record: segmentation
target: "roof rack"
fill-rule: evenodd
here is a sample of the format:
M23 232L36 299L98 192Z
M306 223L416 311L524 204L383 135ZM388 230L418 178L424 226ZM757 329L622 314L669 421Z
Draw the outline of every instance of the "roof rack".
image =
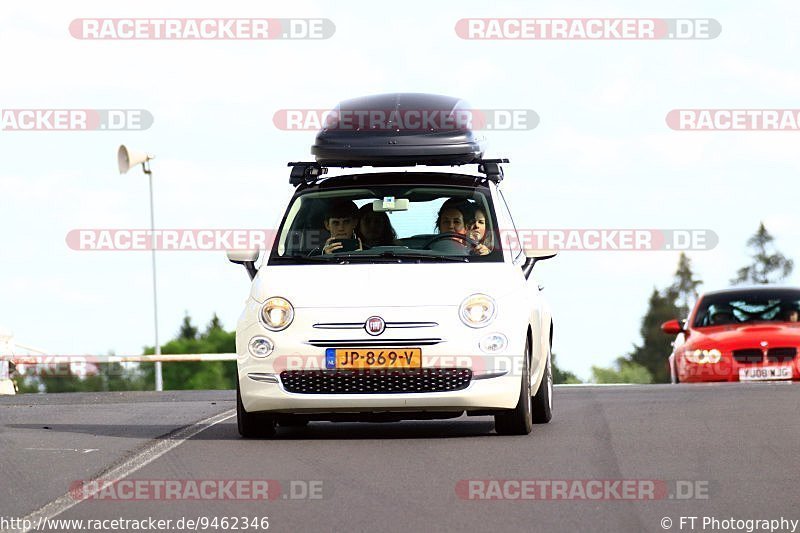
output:
M327 174L329 168L322 166L316 162L291 162L287 165L293 169L291 169L289 182L292 185L297 186L304 183L309 184L313 183L322 175Z
M310 185L314 183L324 175L328 173L329 166L333 166L340 167L336 165L323 166L317 162L291 162L287 165L291 167L289 183L296 187L302 184ZM504 176L503 170L500 164L510 162L508 158L500 158L496 159L480 159L467 163L461 163L450 166L459 166L469 164L477 164L479 172L485 174L485 179L498 183L502 181ZM343 165L339 168L349 168L351 167Z
M500 158L498 159L482 159L475 162L478 164L478 171L485 174L487 179L496 183L498 183L503 180L504 175L502 167L499 165L502 163L509 163L509 158Z

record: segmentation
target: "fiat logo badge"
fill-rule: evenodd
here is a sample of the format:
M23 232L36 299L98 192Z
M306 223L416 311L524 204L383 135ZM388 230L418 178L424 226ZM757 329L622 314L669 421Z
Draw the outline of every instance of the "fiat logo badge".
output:
M366 332L370 335L375 336L379 335L383 333L386 327L385 322L381 317L377 316L372 316L367 319L365 324L365 328Z

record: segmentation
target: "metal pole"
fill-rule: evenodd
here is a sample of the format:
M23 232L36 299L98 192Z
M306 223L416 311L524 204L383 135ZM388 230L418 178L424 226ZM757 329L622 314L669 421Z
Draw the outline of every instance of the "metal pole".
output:
M14 384L10 377L10 368L9 361L4 358L0 363L0 395L12 395L16 393L16 389ZM13 337L10 332L6 334L0 329L0 355L9 357L13 355L12 341Z
M157 294L156 271L155 227L154 222L153 189L152 173L147 162L143 162L143 166L144 172L148 175L149 181L150 203L151 239L150 238L152 257L153 289L154 317L155 341L155 356L160 358L161 354L158 331ZM161 360L155 363L155 387L156 391L163 391L162 366Z

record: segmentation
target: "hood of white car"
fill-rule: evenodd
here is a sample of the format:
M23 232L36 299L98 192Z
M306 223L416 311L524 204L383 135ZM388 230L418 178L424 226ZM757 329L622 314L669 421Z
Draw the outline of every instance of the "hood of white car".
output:
M514 291L521 290L525 280L519 267L502 263L443 263L415 264L376 264L272 265L260 270L252 286L251 295L258 303L275 296L286 298L295 308L312 307L354 307L452 305L457 306L468 296L475 293L483 293L499 299Z

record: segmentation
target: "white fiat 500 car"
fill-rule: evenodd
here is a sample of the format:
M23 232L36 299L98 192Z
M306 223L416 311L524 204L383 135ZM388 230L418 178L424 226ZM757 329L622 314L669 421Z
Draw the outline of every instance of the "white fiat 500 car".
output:
M365 128L328 124L318 135L312 151L317 161L292 164L290 181L296 188L277 231L274 243L257 268L258 251L228 251L229 260L245 265L254 282L236 330L238 362L237 416L239 433L245 437L271 437L279 426L303 426L310 420L353 421L453 418L463 415L492 415L499 434L528 434L534 424L551 420L553 392L551 366L553 323L549 309L531 272L535 262L555 256L555 251L524 249L500 188L505 160L484 160L482 143L468 126ZM455 113L466 107L462 100L432 95L390 94L345 101L334 110L341 118L353 110L388 110L403 114L435 109ZM393 167L383 172L327 174L329 167ZM465 172L451 172L456 165Z

